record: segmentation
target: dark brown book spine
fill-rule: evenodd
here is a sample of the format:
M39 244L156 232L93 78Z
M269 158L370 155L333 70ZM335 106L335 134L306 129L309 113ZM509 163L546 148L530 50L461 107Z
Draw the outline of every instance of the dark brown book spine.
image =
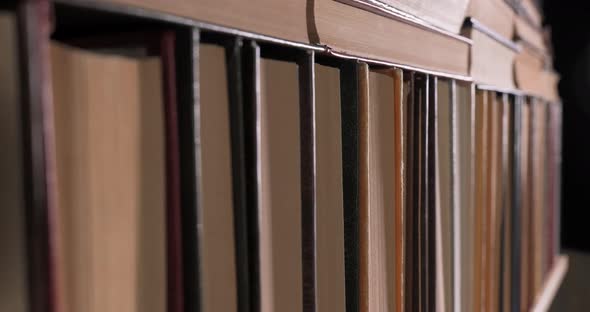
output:
M368 153L369 145L369 139L367 134L369 130L369 66L363 63L359 65L359 99L358 103L359 143L359 175L358 179L359 187L359 253L359 312L369 312L369 257L369 212L368 208L369 200L369 192L368 188L369 178L368 174L369 170L369 157Z
M25 197L27 254L28 263L27 276L29 288L29 310L35 312L52 312L60 310L60 305L56 267L56 242L57 234L55 226L58 217L56 208L56 175L53 121L53 108L51 92L49 39L51 30L49 1L43 0L17 0L18 30L20 58L22 113L23 137L23 164Z
M173 32L165 32L160 35L159 41L159 51L162 61L163 86L165 125L166 163L166 220L167 276L167 306L169 312L183 312L183 294L182 231L180 204L180 170L178 125L175 56L175 36Z
M394 182L396 194L395 195L395 212L394 216L395 220L395 256L395 288L396 292L395 297L395 311L404 311L405 291L404 287L406 276L404 268L406 244L405 226L406 222L405 210L407 191L406 181L407 149L407 144L405 140L407 135L407 102L403 99L404 89L404 72L400 69L393 69L394 87L394 110L395 160L395 178Z
M414 72L409 72L404 78L404 84L409 90L405 99L408 111L405 116L407 134L405 139L405 143L408 148L407 151L406 166L407 178L406 182L407 188L407 199L404 207L406 220L405 235L407 238L405 249L406 261L404 267L406 274L404 291L405 295L405 311L408 312L416 311L418 305L417 276L417 252L418 248L417 223L417 189L418 173L417 158L418 144L416 135L417 127L417 121L416 116L417 112L416 102L414 94Z
M425 277L426 292L425 297L426 298L425 311L436 311L436 286L437 282L436 263L436 182L436 162L437 136L438 122L437 118L438 112L438 99L437 95L438 83L438 79L436 76L428 75L426 85L425 110L426 114L425 147L425 188L424 227L425 232L424 237L426 241L425 252L425 262L426 266Z
M248 192L248 187L247 138L248 130L245 126L247 122L245 118L245 103L242 82L243 72L243 41L238 38L232 40L228 40L225 45L225 57L227 69L230 129L232 181L234 224L234 238L236 246L236 264L237 302L238 312L245 312L250 311L250 284L253 278L250 274L250 256L249 225L248 220L249 216L248 205L249 196L257 196Z

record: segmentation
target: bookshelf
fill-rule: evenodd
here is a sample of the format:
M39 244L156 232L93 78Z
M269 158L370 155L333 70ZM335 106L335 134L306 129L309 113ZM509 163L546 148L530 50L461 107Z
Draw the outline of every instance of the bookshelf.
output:
M12 152L0 160L10 173L0 183L16 188L0 197L8 222L17 224L2 242L10 246L6 262L16 286L2 285L0 308L15 311L51 312L88 311L448 311L547 311L568 267L568 258L560 254L559 233L561 110L550 54L534 12L529 0L509 4L501 0L456 1L446 21L439 11L404 6L407 1L244 1L76 0L19 0L0 5L0 42L8 51L0 68L0 97L6 99L0 118L11 122L2 143Z

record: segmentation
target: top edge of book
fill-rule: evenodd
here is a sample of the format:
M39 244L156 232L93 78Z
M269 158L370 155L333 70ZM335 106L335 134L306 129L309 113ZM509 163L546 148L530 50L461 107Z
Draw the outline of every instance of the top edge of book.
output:
M469 40L459 34L467 10L468 0L459 0L431 1L423 0L414 2L405 0L333 0L391 18L399 20L426 30L436 32L449 37L469 43ZM450 7L454 9L452 16L445 14L449 11L436 10L445 5L446 10ZM427 7L432 5L436 6L428 12ZM448 6L451 3L457 4Z
M478 20L469 16L465 21L465 27L470 27L484 34L505 46L513 51L518 52L522 49L520 45L505 37L501 34L497 32L493 29L487 26Z

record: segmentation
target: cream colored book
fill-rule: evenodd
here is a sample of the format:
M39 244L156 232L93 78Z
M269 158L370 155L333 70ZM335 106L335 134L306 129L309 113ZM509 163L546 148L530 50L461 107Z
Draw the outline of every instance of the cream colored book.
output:
M340 79L340 71L336 68L315 64L315 90L316 160L316 192L317 216L316 225L316 252L317 292L316 303L318 312L345 311L345 280L343 198L342 185L342 153Z
M52 42L51 55L55 116L58 204L60 251L58 269L64 282L64 311L154 311L166 311L165 168L165 150L161 61L156 57L134 58L88 52Z
M394 208L395 200L395 160L394 115L394 80L390 73L386 73L369 71L366 65L361 67L360 78L366 80L362 93L359 112L361 127L359 141L361 162L359 170L360 180L360 199L359 206L361 218L360 233L361 257L362 258L360 272L367 283L361 283L361 294L361 311L369 312L386 311L395 311L395 232L394 228L395 220Z
M470 74L476 83L486 85L490 85L498 88L511 89L515 89L514 78L514 59L516 55L516 46L512 44L508 45L504 42L500 41L488 32L483 31L474 24L463 29L463 34L471 39L473 43L471 50L470 63ZM509 38L504 39L509 40Z
M202 181L199 212L200 230L200 240L202 307L204 311L212 312L237 311L236 273L232 189L229 110L225 57L224 47L203 44L199 48L199 79L201 158L201 177Z
M25 214L23 170L21 108L19 57L17 38L17 19L14 13L0 11L0 75L0 123L2 130L0 134L0 144L3 148L0 158L0 205L0 243L2 254L0 258L0 311L6 311L23 312L28 311L28 294L26 258Z
M262 312L283 311L302 311L302 290L301 195L299 105L298 72L297 64L265 59L261 59L260 64L260 161L262 165L260 174L261 188L261 200L259 204L260 258L260 291Z

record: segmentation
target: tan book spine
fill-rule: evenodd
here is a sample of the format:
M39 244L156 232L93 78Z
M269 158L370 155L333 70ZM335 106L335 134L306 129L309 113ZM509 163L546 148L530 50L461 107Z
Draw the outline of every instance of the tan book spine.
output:
M544 222L545 218L546 205L545 194L546 196L545 182L546 166L545 168L546 146L546 104L539 100L535 100L533 111L534 116L533 135L534 152L533 165L533 181L534 193L533 198L534 204L532 212L533 215L531 219L533 223L532 236L533 234L533 268L534 274L533 278L534 292L535 296L540 291L544 276L543 263L545 256L545 248L548 238L546 235Z
M487 198L487 191L486 182L487 172L486 167L488 154L487 147L488 117L487 119L488 95L487 91L478 90L476 94L475 117L475 135L476 139L475 154L476 157L475 176L476 181L475 204L474 258L475 262L474 275L475 286L474 297L474 311L484 310L486 291L484 280L485 280L486 258L485 229Z
M365 185L360 186L367 194L364 201L360 202L361 215L366 215L365 236L361 238L360 244L366 245L366 254L362 256L367 258L367 282L368 311L394 311L396 291L395 286L396 249L395 222L395 199L396 187L394 183L395 177L395 160L394 95L394 81L390 71L369 71L367 104L361 104L365 111L367 127L361 127L360 136L366 143L360 153L366 153L366 159L359 172Z
M495 241L495 217L497 202L497 154L498 146L497 142L498 120L496 97L495 92L488 92L488 116L487 114L488 122L487 142L489 159L486 165L487 175L487 195L486 212L485 235L486 247L485 245L486 262L484 280L486 293L484 303L486 310L492 310L494 306L494 289L495 283L494 268L496 264Z
M200 245L201 256L202 302L203 311L225 311L229 312L237 310L237 291L227 291L237 287L236 276L232 189L229 112L229 102L227 92L228 83L226 75L225 52L223 47L210 45L200 45L199 50L199 58L200 84L199 93L200 104L201 166L202 192L200 199L200 213L199 218L201 226Z
M530 105L529 101L522 103L521 112L521 125L522 129L521 134L521 153L520 157L521 167L522 198L521 233L521 286L521 311L527 311L530 304L530 286L529 275L530 265L529 261L530 250L529 235L530 213L530 181L529 177L530 167L529 163L530 133Z
M154 57L138 59L99 54L54 44L52 48L52 57L55 105L58 194L58 205L63 234L63 269L65 306L71 311L163 311L166 307L166 270L165 199L165 150L161 61Z
M260 216L260 280L261 312L282 311L301 311L303 302L302 269L301 216L301 194L299 104L298 73L297 64L267 59L260 59L260 139L261 187Z
M502 297L501 308L505 311L510 311L512 293L512 287L511 283L513 271L511 263L512 255L512 241L514 236L512 234L512 209L515 209L512 204L513 192L514 187L512 175L514 168L512 162L512 152L515 146L513 138L512 126L514 123L513 116L513 103L505 93L502 98L503 113L502 124L502 182L501 186L502 190L502 204L503 226L504 256L502 260L503 264L503 271L499 271L502 276Z
M344 240L342 158L340 73L338 69L316 64L316 105L316 135L317 187L317 246L317 312L345 311L345 283Z
M494 135L494 145L495 149L494 154L494 192L493 196L495 201L492 207L491 237L491 252L493 263L491 267L491 311L497 311L500 307L500 268L502 259L501 244L502 204L503 206L502 198L503 194L502 190L503 182L502 178L503 160L503 151L504 147L502 143L503 137L503 105L501 95L494 95L495 101L493 105L494 107L495 119L494 124L495 128Z

